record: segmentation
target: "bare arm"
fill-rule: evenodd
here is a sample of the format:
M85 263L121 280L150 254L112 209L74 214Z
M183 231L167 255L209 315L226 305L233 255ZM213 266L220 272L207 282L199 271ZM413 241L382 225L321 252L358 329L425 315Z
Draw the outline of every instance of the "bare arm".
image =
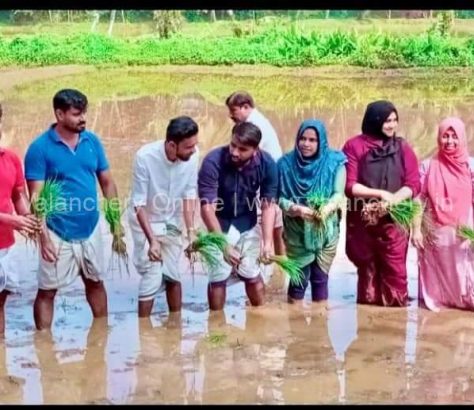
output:
M364 185L359 183L355 183L352 187L352 194L354 197L365 198L374 198L381 199L383 194L382 195L383 190L370 188Z
M31 213L30 208L30 203L23 189L16 189L13 191L12 200L16 213L19 215L27 215Z
M216 215L216 204L201 204L201 216L206 227L209 232L213 232L222 233L222 230L218 219Z
M154 239L154 235L151 227L146 209L144 206L138 206L140 207L135 207L136 214L139 224L143 231L147 239L149 244L151 245Z
M106 170L98 173L98 178L101 189L104 197L110 199L118 198L118 193L116 185L114 181L110 170Z
M183 199L183 212L184 222L186 227L188 240L193 238L195 232L194 223L195 212L197 205L197 199Z
M275 221L275 204L271 201L262 201L262 234L264 247L272 245L273 237L273 232Z
M404 201L402 200L410 199L413 197L413 193L412 189L406 186L403 186L402 188L397 191L394 195L394 203L398 203Z

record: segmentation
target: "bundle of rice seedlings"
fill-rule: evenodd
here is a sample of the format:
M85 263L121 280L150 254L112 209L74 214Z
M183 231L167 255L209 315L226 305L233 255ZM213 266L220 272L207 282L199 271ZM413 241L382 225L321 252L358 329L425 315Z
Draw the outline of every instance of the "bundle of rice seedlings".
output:
M406 199L392 206L388 206L388 212L391 217L395 223L399 225L403 230L409 231L412 223L417 216L421 214L423 210L423 206L418 202L410 199Z
M46 179L42 188L36 198L32 198L31 205L31 210L32 214L42 221L45 221L56 213L60 212L59 202L62 196L63 188L61 183L53 179ZM34 242L37 242L39 238L39 232L29 238Z
M193 241L186 250L186 255L191 261L192 269L193 267L198 255L208 270L218 269L219 263L218 253L222 252L223 254L228 244L226 237L223 233L210 232L198 231L196 240Z
M127 274L130 275L128 264L128 255L124 239L124 234L121 223L122 212L120 206L120 202L118 198L109 199L105 198L103 208L105 218L110 228L111 233L113 237L112 244L112 254L109 263L108 271L112 270L116 267L118 268L120 276L122 276L122 266L125 266Z
M318 192L315 192L307 198L307 203L309 207L316 211L320 210L321 208L329 202L329 198L325 197L325 196Z
M62 195L62 183L56 181L52 179L45 180L45 182L37 198L32 200L31 205L32 212L38 219L45 220L51 217L54 213L58 212L58 204L60 199Z
M362 218L370 225L374 225L378 223L379 219L386 215L388 213L394 222L405 231L409 231L415 217L421 214L423 210L423 206L418 202L410 199L406 199L394 205L391 205L385 210L380 201L366 203L363 208L362 213Z
M474 229L471 228L465 225L462 225L457 228L457 236L463 239L468 240L472 243L470 244L474 244Z
M289 277L290 283L297 286L301 286L303 284L304 274L299 264L295 260L291 259L286 256L274 255L269 257L268 261L262 261L260 258L260 262L265 264L274 263Z

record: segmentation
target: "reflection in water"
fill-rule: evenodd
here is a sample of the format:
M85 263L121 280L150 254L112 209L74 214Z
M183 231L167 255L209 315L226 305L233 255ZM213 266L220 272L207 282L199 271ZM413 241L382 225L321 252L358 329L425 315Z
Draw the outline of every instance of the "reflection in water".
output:
M186 385L183 364L184 359L181 354L182 322L179 314L171 314L166 323L160 327L154 327L150 318L139 319L140 354L137 361L135 398L132 403L141 403L144 399L148 402L154 402L170 404L186 404Z
M9 298L6 310L7 324L6 345L0 341L0 403L317 403L343 403L468 402L474 399L471 371L474 364L474 326L468 312L449 311L436 315L417 309L416 252L409 251L409 293L414 300L407 309L390 309L355 305L356 276L354 268L344 255L344 232L341 232L338 254L331 270L327 305L313 305L308 300L300 310L286 304L284 292L268 292L269 304L259 309L247 308L242 283L229 288L225 314L208 313L206 296L207 276L185 273L183 283L183 311L181 317L169 317L164 296L159 295L152 321L139 321L136 312L138 277L131 266L131 278L106 280L110 311L108 327L93 323L80 280L58 295L52 335L34 333L31 304L36 290L37 252L22 245L13 249L22 271L22 295ZM470 114L474 98L474 80L461 78L443 80L382 77L378 78L256 77L213 75L140 73L123 70L99 70L93 73L27 84L6 92L2 102L5 110L3 142L23 154L31 140L53 121L51 97L60 87L77 87L89 95L88 127L103 138L121 196L128 196L132 161L137 149L146 143L163 137L170 117L184 114L192 116L200 125L200 149L203 157L214 146L227 143L232 125L223 101L234 89L247 89L276 128L284 150L292 149L297 128L303 118L316 117L326 122L332 147L341 147L347 138L359 132L361 119L367 102L382 98L392 99L400 112L400 134L406 136L422 159L430 155L435 146L436 125L445 115L457 115L465 119L468 135L474 131L474 119ZM104 237L110 242L105 224Z
M298 126L304 118L319 117L327 124L330 145L340 148L347 138L358 133L366 103L376 99L385 98L393 100L400 113L400 135L406 136L422 159L433 153L436 143L436 127L442 117L455 114L465 120L468 136L474 131L474 119L470 114L474 98L474 80L466 78L405 78L401 77L359 78L331 78L279 76L275 77L251 77L247 76L175 74L136 72L124 70L100 70L96 72L27 84L7 92L2 101L5 109L4 142L23 153L34 136L42 132L54 119L50 100L58 88L69 86L83 90L89 98L88 127L103 138L121 194L125 195L129 191L131 165L135 151L145 143L164 137L166 126L170 118L184 114L192 116L200 125L200 146L203 157L213 146L227 143L232 124L224 104L225 98L236 89L246 89L253 95L259 107L274 125L284 150L291 150Z
M474 399L474 386L472 372L474 364L474 325L472 325L472 313L449 310L436 314L423 310L420 318L416 365L413 370L414 374L410 396L411 401L445 404L450 403L472 403Z
M41 373L42 398L44 403L53 404L64 403L65 399L72 404L107 402L106 397L107 370L105 359L108 329L106 320L101 319L93 321L87 336L86 347L82 349L70 344L76 340L67 340L67 346L57 352L52 334L48 332L35 332L34 337L34 343ZM70 334L62 336L59 341L62 342L63 337L70 337Z
M24 384L24 379L16 377L10 374L7 367L7 351L6 346L4 341L0 340L0 404L16 404L21 403L22 399L22 387Z

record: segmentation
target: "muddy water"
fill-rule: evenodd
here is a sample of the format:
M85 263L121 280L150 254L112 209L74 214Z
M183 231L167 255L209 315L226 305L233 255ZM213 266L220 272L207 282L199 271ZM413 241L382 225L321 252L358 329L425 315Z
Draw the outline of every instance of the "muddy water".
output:
M473 401L474 327L471 313L449 310L436 315L417 307L416 255L412 248L409 252L410 295L413 299L408 309L393 309L355 305L356 278L354 266L345 258L343 239L330 275L328 303L313 305L307 300L301 309L286 305L282 279L277 274L267 295L268 305L257 309L247 307L242 283L229 287L225 314L209 314L206 301L206 277L198 272L193 277L188 271L184 275L184 307L180 317L169 316L163 295L158 297L152 320L138 320L136 312L138 277L132 269L130 278L113 269L107 281L110 314L107 322L93 322L79 281L58 294L52 335L34 333L32 305L36 289L36 250L20 241L14 251L21 276L21 296L13 296L8 300L6 342L0 342L0 403L380 403L465 403ZM201 131L201 151L205 154L212 146L226 143L231 125L222 102L233 89L248 89L275 126L285 150L291 148L300 120L314 115L327 123L332 146L340 147L346 138L357 133L366 103L373 99L391 98L400 110L401 132L412 143L421 159L433 152L436 122L446 114L460 115L466 122L469 137L474 133L474 119L469 115L474 101L474 81L462 78L413 79L401 77L349 78L322 78L307 76L248 76L147 73L109 70L20 83L3 92L5 144L23 154L29 142L52 121L50 98L58 88L73 86L82 89L91 99L87 125L103 138L121 194L126 197L129 188L131 163L137 147L162 136L169 118L182 113L193 116L199 123ZM106 228L102 220L101 227L107 240Z

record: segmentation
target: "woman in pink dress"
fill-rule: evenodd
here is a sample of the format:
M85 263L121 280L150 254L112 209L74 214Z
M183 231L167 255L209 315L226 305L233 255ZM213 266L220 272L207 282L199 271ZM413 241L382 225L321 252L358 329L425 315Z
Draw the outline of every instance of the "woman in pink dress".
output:
M422 187L419 199L425 206L424 216L414 223L412 242L418 248L419 270L419 299L430 310L439 311L441 307L448 307L474 310L474 255L470 241L459 238L456 232L458 226L466 225L473 229L473 198L474 158L469 158L464 124L458 117L445 118L440 124L438 132L438 152L432 157L422 162L420 171ZM423 222L425 229L422 230Z

